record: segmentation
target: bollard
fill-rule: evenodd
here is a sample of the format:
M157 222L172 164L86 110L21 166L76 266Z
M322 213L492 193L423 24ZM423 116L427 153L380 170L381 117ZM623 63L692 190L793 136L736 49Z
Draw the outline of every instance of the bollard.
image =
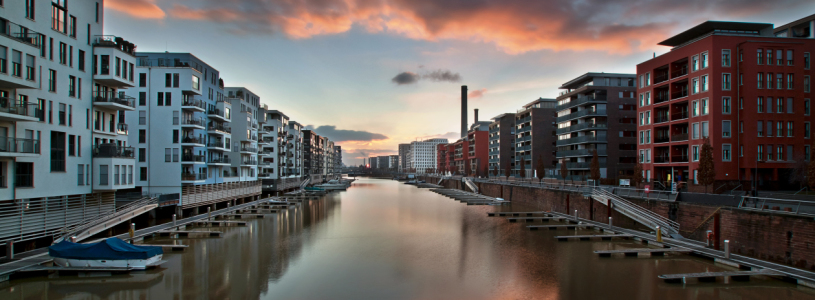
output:
M77 242L77 238L76 236L72 236L70 239L70 240L72 243L76 243Z
M174 227L176 226L176 222L177 216L178 215L174 214L172 216L172 223Z
M207 209L207 213L208 217L207 220L210 221L211 221L211 207L208 206Z
M574 210L574 220L577 221L578 219L578 210Z
M712 231L707 229L706 236L707 247L713 247Z
M6 245L6 256L8 260L14 259L14 253L13 249L14 243L13 241L8 241Z
M130 239L130 243L133 244L133 239L135 235L135 223L131 223L130 226L129 235Z
M612 217L608 217L608 224L609 228L612 228L613 227L612 222Z
M662 243L661 231L661 227L660 226L656 226L656 240L657 242Z
M729 240L724 240L724 257L727 259L731 258L730 257Z

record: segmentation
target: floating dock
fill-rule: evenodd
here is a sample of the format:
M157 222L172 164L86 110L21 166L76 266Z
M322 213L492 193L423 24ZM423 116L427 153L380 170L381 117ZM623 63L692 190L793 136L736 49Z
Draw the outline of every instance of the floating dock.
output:
M749 281L751 276L779 276L783 274L770 270L759 270L755 271L735 271L713 272L694 273L676 274L669 274L659 275L658 278L662 279L667 283L684 283L690 278L696 279L700 282L716 282L716 278L720 278L728 277L735 281Z
M638 256L640 254L649 254L652 256L663 256L667 253L689 253L693 252L689 249L679 248L633 248L629 249L602 250L593 251L601 257L611 257L612 254L623 254L628 257L634 256Z
M629 239L635 236L626 234L625 234L610 234L606 235L582 235L560 236L554 237L559 241L578 240L582 241L586 241L594 239L607 240L611 240L616 238L619 239Z

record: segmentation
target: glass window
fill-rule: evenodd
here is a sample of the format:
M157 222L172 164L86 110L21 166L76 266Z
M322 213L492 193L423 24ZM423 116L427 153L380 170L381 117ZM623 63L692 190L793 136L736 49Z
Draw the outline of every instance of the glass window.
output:
M804 137L806 138L810 138L810 124L809 122L805 122L804 125Z
M779 89L783 89L783 74L781 73L777 73L776 76L776 88Z
M804 53L804 63L805 69L809 69L810 67L810 53Z
M708 54L709 53L705 52L701 54L701 58L702 68L707 68L708 66Z
M701 122L702 132L702 137L705 138L709 137L709 129L708 122Z
M692 160L695 161L699 161L699 147L698 145L694 145L693 147L692 145Z
M773 73L767 73L766 80L767 78L766 87L768 89L773 89L774 86L772 81L773 79Z
M771 49L767 49L766 51L767 55L767 63L768 65L772 65L773 63L773 51Z
M725 161L731 161L731 145L729 144L723 144L722 147L722 160Z
M706 91L710 88L709 87L708 75L703 75L705 76L701 76L701 85L702 91Z
M757 88L760 89L762 88L763 80L763 73L757 73Z
M788 121L787 124L787 137L793 137L794 132L793 131L793 123L792 121Z
M762 65L763 63L763 49L759 49L761 48L757 49L757 63L758 65Z
M787 89L794 89L794 74L790 73L788 73L787 76Z
M709 112L708 99L706 98L701 100L701 106L702 115L707 115Z
M730 65L730 61L731 51L728 49L723 49L722 52L722 66L725 67L729 67Z
M698 139L699 137L699 123L693 123L692 126L692 138L694 139Z
M730 90L731 88L731 74L725 73L724 72L722 79L722 89L725 90Z
M769 137L773 136L774 129L773 125L773 121L767 121L767 136Z
M99 175L100 183L98 184L105 186L109 184L109 182L108 165L100 165L100 177Z
M777 49L776 52L776 64L780 66L781 65L783 65L783 50L779 49Z
M698 101L692 101L692 116L696 117L697 116L699 115L699 105Z
M731 98L729 97L723 97L722 100L722 113L725 114L730 114L731 112Z
M698 55L692 57L692 71L696 71L699 70L699 59Z
M725 121L722 121L722 132L723 132L722 136L725 137L731 137L731 121L727 120L723 120Z
M779 113L783 113L784 111L784 99L780 97L778 98L776 98L776 112Z
M804 103L805 107L805 112L804 110L805 115L809 115L810 113L810 101L809 99L805 99Z
M793 98L787 98L787 113L793 113Z
M784 135L783 128L783 122L779 121L777 122L776 123L776 136L781 137L785 136Z
M764 126L762 121L757 121L757 136L759 137L763 137L764 135L763 130L763 126Z
M792 66L794 61L793 56L794 51L792 50L787 50L787 64L788 66Z

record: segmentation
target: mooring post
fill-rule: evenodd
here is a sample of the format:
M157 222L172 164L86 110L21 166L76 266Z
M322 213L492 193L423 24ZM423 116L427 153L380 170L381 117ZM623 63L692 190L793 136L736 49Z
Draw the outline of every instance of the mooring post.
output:
M612 222L612 217L608 217L608 224L609 228L612 228L613 227Z
M574 220L577 221L578 219L578 210L574 210Z
M77 238L76 236L72 236L70 239L71 242L75 243L77 242Z
M130 236L130 243L132 244L135 242L133 241L135 234L135 223L130 223L129 238Z
M211 221L211 207L208 206L207 209L207 217L208 215L207 220L210 221Z
M174 214L172 216L172 224L175 228L176 224L177 216L178 215Z
M10 240L6 244L6 256L8 260L14 259L14 252L13 250L14 242Z
M728 259L730 258L730 251L729 244L729 240L724 240L724 257Z
M656 232L655 230L656 238L657 242L662 243L661 231L661 227L660 226L656 226Z

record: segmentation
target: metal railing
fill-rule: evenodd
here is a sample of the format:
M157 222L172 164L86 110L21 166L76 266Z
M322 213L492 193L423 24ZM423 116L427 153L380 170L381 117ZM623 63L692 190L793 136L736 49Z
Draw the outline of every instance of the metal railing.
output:
M187 154L182 156L182 162L205 162L206 160L205 156L203 155L191 155Z
M671 73L671 79L686 75L688 74L688 65L684 65L677 69L672 72Z
M658 226L662 228L662 235L671 236L679 233L679 223L671 220L658 214L634 204L623 198L598 187L594 187L592 190L591 195L594 199L602 202L607 201L613 203L612 208L617 211L638 222L649 227L649 228L654 229Z
M575 137L567 139L561 139L557 140L556 145L559 146L578 143L593 142L607 142L606 137L588 136L578 136L580 137Z
M37 103L26 103L17 101L13 101L6 97L0 97L0 112L30 117L41 118L42 113L38 108Z
M205 173L186 173L182 174L182 181L195 181L206 180L207 178L207 174Z
M557 134L561 134L573 131L576 131L586 129L603 129L607 128L607 124L605 123L597 123L586 122L578 124L567 127L559 128L557 130Z
M218 163L227 164L231 163L231 159L228 157L223 157L217 158L219 157L214 157L209 159L209 163Z
M594 149L576 149L578 150L557 151L557 155L558 157L565 156L582 156L593 155ZM600 156L605 156L607 155L607 151L603 149L601 149L596 152Z
M135 158L135 147L125 147L119 146L114 143L108 143L106 144L102 144L96 145L93 149L93 158Z
M760 197L743 196L738 206L738 208L749 210L776 213L782 213L800 215L815 216L815 201L780 199Z
M606 115L606 110L604 109L585 109L573 113L557 117L555 122L561 122L572 119L577 118L588 116L602 116Z
M220 141L214 140L216 141L210 141L207 143L207 147L224 148L226 148L226 143L225 145L224 141Z
M211 131L218 131L227 133L231 133L231 127L223 125L224 124L211 124L208 126L208 130Z
M83 232L88 230L95 226L105 223L135 211L149 205L158 205L158 198L147 196L139 200L133 201L120 207L116 207L113 205L112 209L105 212L101 210L97 217L86 218L81 222L65 228L62 235L53 241L57 244L66 238L74 236L82 236L87 237L91 234L82 234Z
M203 140L201 138L195 137L183 137L181 141L183 143L202 144L204 144Z
M181 123L183 124L181 125L191 125L204 127L205 125L203 118L191 118L189 119L183 119Z
M687 141L688 139L688 134L686 133L684 134L678 134L671 136L671 140L672 142L683 141Z
M4 35L19 41L30 45L39 48L41 42L39 33L26 27L12 22L2 18L0 18L0 34Z
M208 115L213 116L217 116L223 118L225 118L225 113L219 109L210 109L207 113Z
M123 39L123 38L111 35L98 35L94 36L92 45L98 47L112 47L117 49L123 52L136 56L136 50L137 46Z
M0 137L0 152L13 153L21 153L40 154L40 144L39 140L33 139L22 138L4 137Z
M110 91L93 91L93 99L94 103L113 103L130 107L135 109L135 98L125 95L124 92L118 92L118 93Z
M205 104L202 100L196 99L186 99L182 101L182 108L187 107L194 107L206 110L206 102Z

